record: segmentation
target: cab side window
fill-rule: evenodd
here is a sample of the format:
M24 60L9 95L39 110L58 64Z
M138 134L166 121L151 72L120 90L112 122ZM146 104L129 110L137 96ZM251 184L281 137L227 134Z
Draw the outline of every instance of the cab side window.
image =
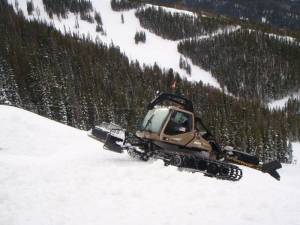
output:
M165 134L170 135L176 135L189 132L192 130L192 115L182 112L178 111L174 111L172 114L168 123L165 130Z

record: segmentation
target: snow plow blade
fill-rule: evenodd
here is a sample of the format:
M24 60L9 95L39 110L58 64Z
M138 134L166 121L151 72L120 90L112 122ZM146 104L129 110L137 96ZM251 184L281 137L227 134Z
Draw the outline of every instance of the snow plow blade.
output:
M119 153L123 153L123 148L121 146L123 142L123 140L114 136L110 133L108 133L106 139L104 146L104 149L107 150L108 150Z
M89 134L89 136L93 138L102 142L105 142L107 135L109 132L110 131L106 131L97 126L93 128Z
M282 166L280 162L276 160L268 163L263 164L261 168L261 171L265 173L268 173L273 177L278 180L280 180L280 176L278 172L275 170L282 168Z
M91 129L90 133L89 131L89 136L98 140L102 142L105 142L107 137L107 134L112 133L112 135L118 138L123 140L124 139L125 129L118 125L113 123L102 122L100 125L98 125Z
M116 124L112 123L102 122L101 124L96 126L90 131L88 135L93 138L105 144L104 145L103 147L105 150L109 150L114 152L121 153L123 152L122 146L125 139L125 135L126 131L120 126Z

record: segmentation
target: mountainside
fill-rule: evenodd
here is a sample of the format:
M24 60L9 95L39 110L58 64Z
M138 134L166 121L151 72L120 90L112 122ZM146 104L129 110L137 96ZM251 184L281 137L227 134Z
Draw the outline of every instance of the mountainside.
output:
M279 99L299 90L300 84L300 79L299 75L300 69L299 61L300 55L300 47L299 43L283 37L281 39L275 35L266 34L262 32L251 30L241 29L235 32L214 37L210 39L198 39L187 40L179 43L178 48L179 52L192 59L193 63L212 72L222 86L227 87L228 91L239 97L260 99L266 102L275 99Z
M251 21L253 22L267 24L280 28L295 30L300 30L300 2L297 0L263 0L265 1L257 0L246 1L236 0L169 0L150 0L150 2L175 5L183 7L187 7L194 10L202 10L211 12L247 21Z
M187 15L174 12L167 8L156 7L148 5L137 10L136 14L139 19L142 26L147 29L164 38L171 40L179 40L178 47L178 51L183 55L182 60L184 64L181 68L189 69L189 64L184 61L184 57L190 59L193 63L210 72L217 80L222 88L235 96L239 97L255 99L265 102L269 102L275 99L280 99L298 91L300 87L299 79L298 75L300 71L298 60L300 56L300 44L299 39L280 34L278 30L274 33L270 30L266 30L261 27L254 28L241 22L221 17L213 17L202 15Z
M155 63L162 68L167 70L171 68L180 74L182 78L193 81L202 81L202 82L218 88L219 85L215 78L213 78L209 72L205 71L191 63L192 70L191 74L187 74L187 72L179 67L179 63L180 55L177 51L177 42L164 40L158 36L141 27L138 20L134 14L135 10L131 10L120 13L112 10L110 0L96 1L78 1L81 2L89 2L90 6L86 7L85 3L81 8L87 7L86 11L72 10L70 4L61 4L61 1L32 0L33 8L32 12L29 14L26 0L21 1L7 0L14 7L15 11L21 11L25 18L31 20L36 19L52 25L57 29L64 33L76 33L79 37L86 36L92 41L97 41L108 45L112 44L119 47L121 52L124 52L130 60L138 60L140 64L145 64L152 67ZM142 31L146 33L146 44L136 44L134 40L135 32ZM97 12L101 19L101 23L97 22L94 17ZM69 1L72 2L79 2L77 1ZM47 7L44 6L45 2Z
M298 178L300 167L296 162L300 155L300 82L299 78L300 34L298 30L277 29L270 18L297 10L297 1L270 0L266 2L280 2L278 8L272 6L261 14L261 2L255 0L251 6L242 1L197 1L211 7L242 9L236 11L241 20L204 12L197 6L193 12L185 10L189 0L176 4L177 9L149 4L141 4L139 0L0 0L0 225L25 225L168 224L280 225L285 224L299 225L300 182ZM180 172L174 167L165 167L161 160L142 162L134 160L127 155L105 151L102 144L87 136L87 130L103 121L114 122L131 131L136 130L145 114L147 105L158 91L179 94L192 101L196 115L200 116L222 147L227 145L256 156L263 162L278 160L283 163L280 183L268 175L243 167L243 178L238 182L221 181L196 173ZM246 6L250 10L260 8L252 14L261 18L263 23L252 23L243 10ZM174 0L168 0L163 3L174 6ZM297 13L288 16L294 17L298 20Z
M139 3L142 1L111 1L107 0L99 2L95 1L53 1L41 0L21 1L9 0L16 11L23 14L27 19L43 21L50 24L64 33L75 33L80 37L84 36L93 41L109 44L113 43L132 60L138 60L140 64L152 65L156 64L163 69L171 68L183 78L192 81L201 81L206 84L212 85L238 97L253 98L267 103L284 98L298 92L299 88L298 74L300 70L297 60L300 54L299 34L297 30L293 33L274 28L269 25L263 26L219 16L202 14L195 10L198 14L187 11ZM182 48L188 44L190 38L194 38L192 47L195 52ZM211 47L204 49L194 41L200 42ZM231 5L230 1L223 1L224 5ZM229 60L223 60L223 54L227 55ZM142 41L135 38L142 34ZM255 1L254 8L261 3ZM244 7L245 3L236 3L235 6L240 4ZM294 3L288 2L289 8ZM215 45L210 43L216 43L216 39L219 44ZM212 0L209 4L216 4Z
M78 34L67 34L63 35L53 27L36 21L29 22L25 20L20 11L17 16L11 7L1 7L0 32L6 35L0 35L0 103L16 105L69 125L83 129L88 129L102 121L113 121L132 131L137 127L145 111L145 106L153 97L156 90L183 94L193 101L196 112L201 115L206 124L222 144L237 146L242 150L259 156L262 161L277 159L283 162L289 161L292 156L290 142L299 140L300 134L300 123L298 102L291 102L286 109L273 111L265 107L260 101L238 98L222 93L219 89L183 79L173 70L161 70L156 63L152 66L142 66L136 61L131 61L114 45L106 46L99 40L94 42L87 36L83 37ZM96 16L99 27L100 21L100 16ZM105 29L105 22L102 18L103 29ZM181 65L186 66L185 61L181 61ZM171 83L175 85L175 90L171 88Z
M179 172L173 167L165 167L161 161L140 162L132 159L127 155L103 151L102 144L87 136L87 132L78 130L61 124L18 108L6 106L0 106L1 127L0 132L0 224L11 225L17 224L30 225L48 225L113 224L197 224L201 223L215 225L262 224L266 225L299 224L300 185L298 175L300 169L299 164L284 165L280 172L283 179L279 182L268 175L247 168L243 168L244 177L238 182L223 181L207 177L197 173ZM299 143L293 143L295 159L299 158L300 148Z

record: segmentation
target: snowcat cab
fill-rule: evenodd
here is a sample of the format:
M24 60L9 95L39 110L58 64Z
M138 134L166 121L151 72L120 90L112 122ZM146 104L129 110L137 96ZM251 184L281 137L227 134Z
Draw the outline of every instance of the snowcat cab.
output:
M193 112L193 108L191 102L183 97L170 94L163 93L156 98L156 100L151 102L148 107L149 110L144 119L140 130L136 132L136 136L142 139L152 140L156 145L168 150L179 152L189 151L198 152L202 157L215 159L218 153L220 153L220 148L216 143L209 131L203 124L200 118L196 117ZM176 106L157 106L165 101L175 102Z

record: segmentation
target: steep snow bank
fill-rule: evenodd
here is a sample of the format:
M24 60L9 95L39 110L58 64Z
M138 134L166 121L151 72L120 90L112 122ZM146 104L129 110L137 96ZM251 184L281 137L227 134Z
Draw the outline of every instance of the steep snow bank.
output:
M286 165L280 171L283 180L279 182L269 176L243 167L244 176L240 182L229 182L209 178L197 173L179 172L173 167L164 167L162 162L154 161L146 163L131 159L125 154L118 154L102 150L102 144L88 137L86 132L69 127L23 110L12 107L0 105L0 225L55 225L134 224L175 224L246 225L251 224L274 225L289 224L298 225L300 212L300 195L299 164L293 165ZM296 157L300 156L300 143L293 144Z

